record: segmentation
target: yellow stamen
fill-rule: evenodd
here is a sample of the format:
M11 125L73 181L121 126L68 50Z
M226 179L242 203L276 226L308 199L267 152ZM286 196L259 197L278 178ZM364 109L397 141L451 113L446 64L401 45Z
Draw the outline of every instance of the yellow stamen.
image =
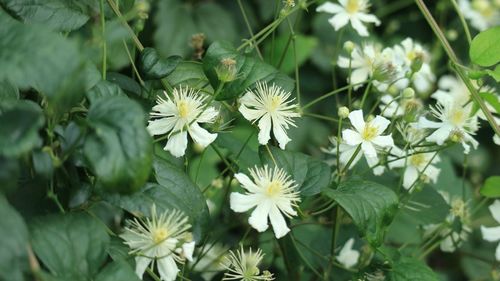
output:
M187 117L189 113L189 109L188 104L184 101L179 101L178 105L177 105L179 116L179 117L183 118Z
M466 115L464 111L458 108L457 108L453 110L450 115L450 120L453 125L458 126L462 125L466 120Z
M346 11L350 14L353 14L359 11L360 9L360 5L359 0L348 0L345 9L346 7Z
M279 96L273 96L271 99L269 107L269 111L275 111L282 103L282 98Z
M420 167L426 164L426 158L424 154L416 154L411 156L410 155L409 161L412 166L416 167Z
M166 229L164 228L158 228L160 229L156 229L153 233L153 242L156 243L160 243L166 239L168 235L168 233Z
M282 188L282 184L279 182L273 181L267 186L266 190L266 194L271 197L281 192Z
M361 135L364 140L369 141L376 137L377 135L377 127L373 126L371 126L368 124L366 124Z

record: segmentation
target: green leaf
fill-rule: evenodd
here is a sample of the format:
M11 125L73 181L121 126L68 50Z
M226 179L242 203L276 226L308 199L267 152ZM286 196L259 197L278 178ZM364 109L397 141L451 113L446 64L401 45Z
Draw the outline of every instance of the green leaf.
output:
M213 42L219 40L223 40L231 42L236 42L239 35L232 14L228 12L217 3L215 2L202 2L193 9L193 18L198 30L205 35L208 42Z
M20 167L18 159L8 158L0 156L0 191L5 193L15 189L18 183L18 178L20 174Z
M482 32L477 35L472 41L469 53L472 62L481 66L488 67L496 64L500 62L500 26L496 26Z
M0 0L0 3L4 4L6 8L14 13L26 22L31 23L39 23L44 24L57 31L71 31L79 28L87 22L89 18L89 7L85 5L85 1L77 0Z
M489 75L493 78L494 78L496 82L500 82L500 64L496 66L494 70L491 70L489 69L485 71L489 74L487 75Z
M489 198L500 198L500 176L492 176L487 179L486 180L484 184L481 188L480 191L481 195L482 195Z
M251 148L242 141L237 138L233 135L228 133L220 133L215 141L217 145L228 150L229 152L228 158L237 164L240 170L244 170L255 166L261 163L257 152Z
M84 154L100 183L109 191L132 192L137 190L144 185L150 173L152 162L152 140L145 127L146 115L140 106L130 99L123 97L109 97L97 100L90 107L87 118L87 123L92 131L87 137L84 146Z
M109 237L103 223L85 213L70 213L63 215L53 215L39 218L33 221L30 225L32 246L35 253L39 259L49 270L54 275L66 280L92 280L107 257L106 249L109 243Z
M114 281L118 280L123 281L140 281L134 270L127 262L123 261L115 261L108 265L96 276L95 281Z
M241 95L257 81L264 81L270 83L274 83L289 92L293 91L295 85L293 80L276 69L272 66L265 63L249 55L241 55L228 42L215 42L209 47L203 60L203 69L213 88L217 88L220 82L217 75L216 69L223 59L231 58L236 61L237 79L231 82L226 83L222 92L217 98L217 100L225 100L235 98Z
M395 262L392 269L388 274L388 280L393 281L437 281L439 280L435 273L423 262L414 258L406 257L402 257L399 261Z
M336 190L328 189L322 192L337 202L350 216L360 231L366 236L367 240L371 245L378 246L382 243L385 232L385 228L391 223L398 207L398 197L392 190L382 185L372 182L357 180L348 180L340 184Z
M112 72L107 74L107 81L111 82L119 86L119 88L120 88L127 93L140 97L142 96L142 89L139 83L138 83L133 79L127 76L120 73L119 73Z
M289 40L290 34L285 34L277 37L274 44L274 49L272 44L267 44L264 49L267 60L272 62L270 64L277 66L281 61L281 66L279 69L285 73L290 74L295 70L295 61L296 60L299 67L311 56L318 44L318 40L316 37L300 35L300 34L295 35L296 59L295 59L294 44L292 40ZM270 60L271 56L274 60Z
M14 84L7 80L3 80L5 81L0 81L0 103L7 100L15 100L19 99L19 91L17 87Z
M500 113L500 102L498 99L498 98L497 94L489 92L482 92L484 93L480 93L480 96L489 104L494 108L497 113Z
M14 100L15 101L0 103L0 129L0 156L13 157L17 157L30 151L35 147L41 144L41 139L38 132L42 127L45 121L40 107L33 102L25 100L20 101Z
M54 111L62 111L71 105L81 100L85 86L86 74L84 70L83 58L80 53L77 42L64 37L41 26L28 26L15 21L0 8L0 60L3 64L0 68L0 81L7 79L20 88L33 87L47 97Z
M148 183L141 191L130 195L119 195L115 194L105 197L108 201L138 216L144 215L149 216L151 206L154 203L159 211L177 209L183 212L189 217L193 227L193 233L196 240L200 241L203 232L207 225L209 218L208 210L205 199L201 191L188 177L185 172L173 164L159 158L155 158L154 165L155 175L159 184Z
M331 174L331 170L329 166L322 161L299 152L293 152L282 150L273 146L269 146L272 155L278 167L284 169L295 181L302 196L311 196L319 193L325 189L330 184ZM274 162L267 150L264 146L261 146L259 152L260 157L263 165L274 166Z
M27 249L29 244L28 237L28 231L24 221L20 214L12 207L8 203L4 196L0 194L0 213L3 217L0 221L0 249L2 249L0 252L0 279L4 280L19 281L24 280L22 273L28 268Z
M167 76L173 72L182 59L182 57L178 56L171 56L167 58L161 58L157 51L153 48L145 48L141 53L140 58L140 62L139 67L142 74L145 79L161 79Z
M35 171L37 175L41 176L46 179L50 179L53 173L54 169L52 159L48 152L41 150L37 150L32 153L32 160L34 171Z
M173 86L188 85L194 88L204 88L209 91L214 91L209 84L208 79L203 71L202 64L197 62L188 61L188 62L185 61L180 63L174 71L166 78L169 83Z
M101 98L108 98L116 96L121 97L126 97L125 93L122 90L117 84L107 81L101 81L95 85L91 90L86 93L86 95L89 100L91 104L96 103L97 100Z

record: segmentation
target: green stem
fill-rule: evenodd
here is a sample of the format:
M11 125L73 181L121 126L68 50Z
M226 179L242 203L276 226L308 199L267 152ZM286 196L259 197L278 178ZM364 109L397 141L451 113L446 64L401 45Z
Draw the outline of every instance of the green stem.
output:
M360 105L360 109L363 109L364 104L369 92L371 88L372 82L372 81L371 79L365 89L365 91L362 97L362 99Z
M239 0L237 1L241 12L245 23L248 31L252 39L253 38L254 38L254 34L253 32L247 16L243 6L241 2L241 0ZM261 52L259 48L254 39L253 39L256 47L256 51L261 60L263 60L263 57Z
M302 105L302 110L306 109L323 100L329 97L337 94L350 88L355 86L360 85L366 82L367 81L365 81L354 84L351 84L337 89L319 97L303 106Z
M356 157L360 151L361 149L361 144L359 144L351 158L350 158L348 162L344 168L340 176L339 174L339 180L340 182L341 175L342 175L347 171Z
M106 34L105 23L104 4L104 0L100 0L100 20L101 24L102 40L102 79L106 81L107 63L107 53Z
M457 0L451 0L452 3L458 15L464 30L465 31L467 40L470 46L472 39L470 31L466 21L461 10L460 9L456 1Z

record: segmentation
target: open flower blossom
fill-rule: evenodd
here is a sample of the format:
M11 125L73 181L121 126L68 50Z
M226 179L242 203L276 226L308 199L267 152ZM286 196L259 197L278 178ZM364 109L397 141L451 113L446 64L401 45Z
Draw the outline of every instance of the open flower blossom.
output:
M329 19L329 23L333 26L336 31L348 24L349 22L359 35L364 37L369 36L369 32L363 23L373 23L378 26L381 22L376 16L368 13L368 9L370 6L369 0L339 0L339 5L331 2L327 2L319 6L316 10L318 12L325 12L335 15Z
M496 26L500 24L500 2L496 1L488 0L459 0L458 2L460 10L462 11L464 17L469 20L472 26L478 30L481 31L488 29L490 27Z
M246 175L242 173L235 174L235 178L240 182L242 186L247 192L243 194L236 192L232 192L230 196L230 206L233 211L238 212L245 212L255 207L249 219L250 225L258 231L263 232L267 230L268 226L268 217L273 228L276 238L280 238L286 235L290 230L287 226L284 216L290 217L298 215L294 209L300 200L298 191L296 190L297 186L287 173L282 168L270 168L266 165L262 168L248 169L253 180Z
M500 241L500 224L499 226L493 227L489 227L481 226L481 231L483 238L487 241L492 242L496 242ZM500 223L500 200L495 200L494 203L489 206L489 210L496 222ZM500 242L497 247L495 252L495 256L497 261L500 261Z
M130 224L120 236L131 249L130 254L135 254L136 269L136 273L141 279L145 271L149 264L155 261L162 281L171 281L175 280L179 271L176 263L183 263L186 259L192 262L192 256L194 249L195 243L192 239L192 234L188 231L191 227L186 216L181 212L177 210L168 211L158 214L154 203L151 208L151 218L130 221Z
M298 105L293 103L294 99L290 99L291 93L285 91L274 83L270 88L265 82L257 82L255 90L248 89L244 95L240 100L240 104L239 110L246 119L253 122L258 122L259 131L258 138L259 143L263 145L267 144L271 137L271 128L274 136L278 142L281 149L285 149L286 144L291 140L286 133L290 126L296 126L294 122L293 118L300 117L300 114L296 112Z
M389 161L388 166L391 168L405 168L403 176L403 187L407 190L411 188L420 177L425 177L424 181L436 182L441 170L433 165L440 161L439 156L434 156L434 153L421 153L418 151L411 149L406 151L406 152L396 147L394 147L391 151L392 156L387 157Z
M365 122L362 110L357 110L350 113L348 117L354 129L346 129L342 131L342 137L348 145L355 146L360 145L363 152L367 160L378 161L377 148L386 148L393 147L394 143L391 135L382 135L390 123L390 121L381 116L377 116L373 119L371 121Z
M253 281L265 281L274 280L273 274L266 270L261 273L259 266L262 260L264 255L261 249L256 250L258 251L253 252L251 247L247 253L243 249L242 245L236 252L230 251L222 264L227 271L224 275L223 280L230 280Z
M345 244L338 255L337 254L336 258L343 266L347 268L351 268L357 264L360 256L360 252L356 250L353 249L354 242L354 238L350 238Z
M147 128L151 135L159 135L168 134L168 140L164 150L169 151L173 156L178 157L183 156L187 147L187 134L189 133L194 142L204 147L212 143L216 138L217 134L210 133L199 125L201 123L213 123L218 115L218 111L213 107L208 107L205 103L206 97L187 87L174 88L171 98L165 91L165 97L158 96L156 105L152 108L151 118Z

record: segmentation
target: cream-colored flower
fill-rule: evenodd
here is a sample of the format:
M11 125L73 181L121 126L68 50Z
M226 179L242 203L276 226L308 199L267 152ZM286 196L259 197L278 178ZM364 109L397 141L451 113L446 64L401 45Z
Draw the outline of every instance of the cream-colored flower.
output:
M285 149L286 144L291 140L286 133L290 126L296 126L293 118L300 117L300 114L296 112L298 105L291 102L295 101L290 98L291 93L285 91L274 83L270 88L265 82L257 82L255 90L248 89L244 95L240 100L240 104L239 110L246 119L253 122L258 122L258 126L260 130L258 136L259 143L263 145L267 144L270 138L271 128L275 137L278 142L281 149Z
M327 2L319 6L316 10L318 12L325 12L335 15L329 19L329 23L333 26L336 31L348 24L350 22L351 26L355 29L360 36L369 36L368 30L363 23L373 23L378 26L381 22L376 16L368 13L368 9L370 5L369 0L338 0L340 5L331 2Z
M241 248L235 252L229 250L229 254L227 255L223 264L227 271L224 275L223 280L230 280L253 281L267 281L274 280L273 274L266 270L261 273L259 266L262 260L263 256L262 250L259 249L253 253L251 247L247 253L243 249L242 245Z
M499 226L493 227L489 227L481 226L481 230L483 238L487 241L492 242L496 242L500 241L500 224ZM491 213L496 222L500 223L500 200L495 200L494 203L489 206L490 213ZM500 261L500 243L499 243L496 249L495 255L496 259L496 260Z
M500 24L500 4L498 1L490 0L459 0L459 6L465 18L468 19L473 27L480 31L486 30L490 27L496 26Z
M279 168L269 168L267 165L261 168L248 169L253 180L243 173L236 174L235 177L247 192L244 194L232 192L230 196L230 206L233 211L238 212L245 212L255 207L249 219L250 225L258 231L263 232L267 230L268 226L268 217L273 228L276 238L280 238L286 235L290 230L287 226L284 216L290 217L298 215L294 209L300 201L299 194L296 184L284 170Z
M354 238L350 238L345 244L336 258L343 266L347 268L351 268L357 264L360 256L360 252L356 250L353 249L354 242Z
M125 228L125 232L120 236L132 250L130 253L135 255L136 269L136 273L141 279L149 264L156 260L157 267L162 281L171 281L175 280L179 271L176 263L184 263L185 259L191 261L195 243L192 239L192 234L188 231L191 226L188 222L188 218L181 212L176 210L168 211L158 214L154 204L151 208L151 218L142 219L140 220L136 219L129 221L130 225Z
M176 157L184 156L187 145L187 135L188 133L195 142L203 147L205 147L212 143L216 138L218 134L213 134L202 128L199 124L204 123L213 123L218 115L218 111L213 107L208 107L205 103L206 97L187 87L174 89L171 97L164 91L165 97L158 96L157 103L153 108L153 111L147 128L151 135L159 135L168 134L168 140L164 150L168 151Z
M391 168L405 168L403 176L403 187L407 190L414 185L417 180L424 175L426 181L436 182L440 172L440 169L434 166L440 160L438 156L434 156L434 153L420 153L418 151L411 149L406 152L394 146L390 153L396 156L388 156L389 161L388 166ZM395 159L399 160L391 161Z

